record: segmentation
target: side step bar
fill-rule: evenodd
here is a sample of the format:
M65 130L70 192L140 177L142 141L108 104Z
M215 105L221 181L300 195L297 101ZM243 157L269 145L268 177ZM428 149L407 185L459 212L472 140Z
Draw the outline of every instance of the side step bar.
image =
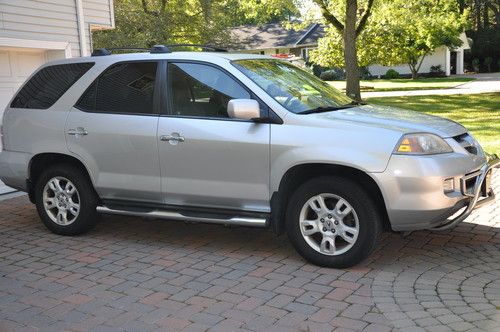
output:
M187 221L233 225L259 227L266 227L268 224L268 219L261 215L257 217L249 216L238 216L222 215L210 213L202 214L198 212L194 213L191 213L187 211L178 211L154 209L150 210L134 209L129 210L118 208L109 208L105 206L97 206L97 212L107 214L111 214L142 217L166 219L183 221Z

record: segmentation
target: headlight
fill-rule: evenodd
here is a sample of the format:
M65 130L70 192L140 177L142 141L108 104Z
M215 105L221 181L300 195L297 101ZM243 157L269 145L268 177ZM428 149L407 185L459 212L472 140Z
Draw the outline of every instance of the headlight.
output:
M436 135L428 133L415 133L413 134L407 134L403 136L394 150L394 154L426 155L448 153L453 152L452 148L440 137Z

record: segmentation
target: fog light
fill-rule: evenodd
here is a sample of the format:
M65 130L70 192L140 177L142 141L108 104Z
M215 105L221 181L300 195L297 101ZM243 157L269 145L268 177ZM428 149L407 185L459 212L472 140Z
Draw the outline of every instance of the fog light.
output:
M447 178L449 179L445 179L443 183L443 189L445 193L449 193L454 191L454 178Z

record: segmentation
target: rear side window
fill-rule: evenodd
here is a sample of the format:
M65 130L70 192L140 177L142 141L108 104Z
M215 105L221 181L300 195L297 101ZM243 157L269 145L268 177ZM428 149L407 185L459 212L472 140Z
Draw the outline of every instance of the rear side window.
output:
M70 64L65 64L49 66L43 68L36 73L23 87L16 96L11 104L11 108L46 109L50 107L77 81L95 64L93 63L74 63Z
M127 63L119 63L111 66L100 75L84 93L76 105L80 110L91 112L111 113L134 114L154 114L153 103L157 66L157 62L131 62Z

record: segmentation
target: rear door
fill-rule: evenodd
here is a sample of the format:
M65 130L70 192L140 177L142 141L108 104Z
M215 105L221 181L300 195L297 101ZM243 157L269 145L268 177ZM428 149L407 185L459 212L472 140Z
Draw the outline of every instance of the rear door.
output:
M169 61L167 78L168 114L160 116L158 136L164 202L169 205L178 205L269 212L269 154L270 124L228 118L227 104L230 99L247 99L253 97L250 91L222 68L206 63Z
M89 169L94 180L94 184L101 197L107 199L152 202L161 202L161 193L157 135L158 115L157 99L159 78L156 74L161 64L157 61L133 61L117 63L106 69L91 85L70 112L66 125L66 137L69 150L79 156Z

